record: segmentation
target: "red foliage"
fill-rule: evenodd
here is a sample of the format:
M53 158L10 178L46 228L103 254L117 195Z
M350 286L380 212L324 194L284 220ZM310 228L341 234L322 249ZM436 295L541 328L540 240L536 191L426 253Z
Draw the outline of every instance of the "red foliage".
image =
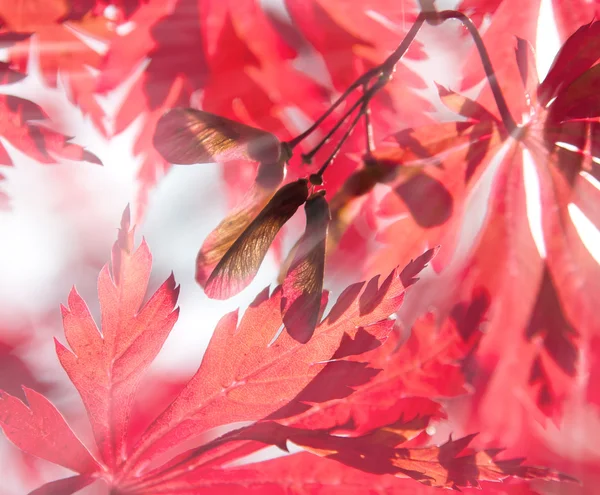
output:
M530 101L524 122L516 129L511 130L481 104L440 87L440 98L450 108L468 120L406 131L395 136L400 148L374 152L375 159L391 161L401 167L416 166L417 172L400 174L380 206L379 214L394 217L407 212L407 217L392 223L378 237L388 246L376 254L373 264L378 270L405 259L405 251L398 250L393 240L403 235L421 245L442 244L440 264L447 264L452 257L457 235L466 216L467 198L482 181L484 175L494 174L483 227L465 257L459 261L469 273L466 284L475 283L487 288L492 300L491 315L481 363L499 372L511 353L519 352L519 371L512 367L513 384L521 381L547 415L558 417L562 401L576 372L578 342L589 340L591 330L600 326L594 302L600 278L600 268L584 245L570 217L568 205L574 203L595 223L596 218L593 206L600 198L585 174L598 175L597 167L587 150L597 147L594 120L599 116L595 95L582 88L595 79L597 55L593 52L598 22L583 27L564 45L546 79L538 88L527 43L518 40L516 54L523 85L520 93ZM536 249L528 216L524 174L538 174L541 198L544 253ZM556 146L562 142L575 147L575 151ZM425 202L418 200L425 194L431 199ZM495 401L496 393L489 391L490 399Z
M435 380L445 377L436 366L457 367L446 359L459 360L476 340L447 326L448 338L440 339L431 323L414 332L395 360L401 368L386 367L382 375L376 367L384 363L395 346L394 338L382 346L393 326L393 321L385 318L399 308L405 292L402 280L411 282L416 271L412 266L403 275L395 271L378 287L377 279L350 287L338 300L308 343L302 345L284 332L271 342L281 324L281 289L261 292L237 325L237 312L225 316L216 328L199 370L166 408L132 444L128 436L134 394L146 368L150 365L177 319L176 301L178 292L172 276L144 303L152 260L145 241L135 250L127 210L112 253L112 264L103 268L97 284L103 322L100 334L84 302L74 290L69 297L69 307L63 309L65 334L71 350L56 342L58 357L80 394L87 411L98 450L97 461L81 443L54 406L36 391L25 389L28 406L5 392L0 396L0 424L10 440L25 451L75 471L79 475L47 484L33 493L72 493L100 478L120 493L186 493L210 486L214 489L229 485L240 472L223 466L223 462L242 457L260 444L284 446L290 441L313 453L371 473L410 477L432 486L464 487L508 477L564 479L550 470L521 467L519 462L497 460L491 452L464 452L470 437L438 447L411 447L409 441L423 431L430 419L443 417L438 404L414 395L439 395L415 379L421 372ZM242 421L258 421L253 425L237 430L164 463L159 456L217 426ZM391 387L406 397L389 403L373 400L392 380L405 385ZM442 345L439 350L422 340L433 338ZM350 431L350 438L332 434L339 429ZM380 409L381 414L360 406L364 402ZM373 350L381 356L362 361ZM457 393L443 389L442 395ZM318 382L327 379L326 388Z
M70 142L70 138L49 129L38 123L48 118L45 113L38 105L27 100L9 95L0 95L0 111L3 117L0 127L0 135L22 152L29 155L38 162L45 163L56 163L57 157L100 164L99 159L93 154L82 147ZM12 160L4 147L0 142L0 165L13 165Z
M6 143L39 162L54 163L61 158L99 163L98 158L41 122L48 117L40 106L3 90L22 79L37 58L45 84L61 88L107 138L119 134L139 119L142 123L132 151L141 158L137 210L142 218L151 188L173 163L221 162L230 202L237 205L205 240L196 260L196 278L209 297L225 299L246 287L298 208L305 204L306 228L282 269L282 286L261 292L239 320L237 311L220 319L198 371L184 384L159 376L150 386L167 388L163 397L136 406L140 384L178 319L178 288L172 275L148 298L152 255L144 241L136 249L128 212L124 215L111 262L99 275L100 326L75 288L62 312L67 346L56 340L56 351L87 412L96 446L85 446L43 392L45 382L32 375L9 345L0 347L5 367L23 375L25 403L0 369L0 424L8 439L25 452L73 470L77 475L45 484L32 494L73 493L99 480L117 494L310 493L433 493L436 487L522 495L548 492L527 480L572 481L562 470L583 480L582 494L597 484L598 451L582 454L568 422L589 424L589 444L596 443L600 317L595 306L600 287L600 269L572 218L578 211L599 231L599 82L600 12L594 2L553 2L562 47L544 81L538 82L534 52L541 1L462 0L458 7L477 45L465 54L456 91L438 86L439 101L455 119L439 123L427 112L434 108L419 92L429 85L412 69L427 58L424 39L414 41L392 70L379 72L331 112L310 136L299 135L364 73L385 61L416 22L432 33L441 22L431 1L284 0L285 16L255 0L20 0L0 5L0 45L5 55L0 65L0 165L13 165ZM328 311L328 274L343 268L353 280L366 272L372 279L347 287ZM324 139L353 104L365 112L332 165L327 168L350 118L331 139ZM123 101L114 115L106 115L99 99L126 83ZM288 450L292 444L304 452L261 461L252 460L267 446ZM394 320L407 292L419 312ZM430 260L435 269L425 273L426 282L412 287ZM380 83L382 87L371 99L364 96ZM521 455L542 466L526 466ZM510 449L505 458L496 445Z

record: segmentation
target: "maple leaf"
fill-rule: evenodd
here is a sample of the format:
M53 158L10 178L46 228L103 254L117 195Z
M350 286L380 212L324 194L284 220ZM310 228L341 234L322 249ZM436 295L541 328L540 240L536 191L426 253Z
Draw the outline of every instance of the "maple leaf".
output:
M406 436L406 440L424 431L431 420L444 418L445 414L437 401L443 397L454 397L467 393L468 387L461 364L477 347L481 335L479 328L489 302L483 292L474 294L472 302L456 305L453 318L439 324L431 313L421 318L413 326L409 337L403 342L398 331L392 332L383 346L367 332L359 332L354 339L345 338L336 353L336 357L348 357L348 361L331 363L285 408L285 424L306 428L331 428L338 425L347 433L362 434L371 429L393 422L401 415L405 424L411 424L412 434ZM349 385L345 392L332 386L336 381L333 377L353 374L353 370L366 365L374 372L365 383L355 382ZM350 297L359 286L355 285L348 288L339 299ZM319 403L320 407L312 409L309 404Z
M281 326L281 287L271 294L263 290L237 325L237 312L226 315L218 325L198 371L165 410L131 443L128 432L136 389L144 372L156 356L177 318L176 302L178 290L172 276L144 303L150 273L151 257L145 241L135 250L128 209L123 216L118 238L113 248L111 266L103 267L98 283L102 327L100 333L83 301L74 289L69 296L69 304L63 311L65 333L70 349L56 341L57 353L61 363L79 392L87 411L99 454L97 461L80 442L51 403L41 395L29 389L25 391L29 406L4 392L0 401L0 423L11 441L28 452L74 470L79 475L47 484L36 493L49 493L54 489L70 494L99 478L123 493L133 493L150 483L169 482L173 467L168 464L159 469L159 482L155 471L148 471L148 462L163 453L170 452L187 439L195 438L214 427L238 421L256 421L268 416L286 404L333 360L342 362L346 357L335 354L343 340L365 332L374 341L385 340L394 321L386 319L402 304L405 290L402 279L408 284L431 255L424 256L403 274L395 269L379 288L377 278L354 292L354 298L342 297L334 306L329 315L317 328L310 343L303 345L284 332L271 344L273 337ZM345 383L349 377L337 376L334 382ZM349 355L364 352L356 347Z
M594 184L598 175L598 167L592 158L596 146L598 109L597 94L591 88L598 71L597 56L590 52L597 43L598 23L594 22L579 29L564 45L546 79L538 87L531 49L525 41L518 39L516 49L522 98L530 102L523 122L517 125L505 114L499 119L483 105L444 88L439 89L441 101L467 120L410 130L395 136L400 148L373 152L375 159L396 161L401 170L404 165L421 165L421 171L411 175L401 174L381 204L380 214L391 217L407 213L405 218L391 223L377 238L389 246L377 253L374 265L379 269L400 259L390 249L393 238L408 238L407 245L439 243L443 245L439 265L444 265L452 258L456 237L465 216L467 199L493 169L492 187L482 228L462 262L469 272L469 283L479 283L490 293L492 302L489 330L482 347L482 362L495 363L496 373L501 373L503 357L519 351L519 379L546 414L556 418L560 413L560 405L576 372L577 348L600 326L593 296L599 290L600 268L582 241L569 212L573 203L598 228L594 207L599 198ZM526 174L538 175L542 209L541 227L544 247L536 247L527 215L528 208L524 185ZM413 202L416 180L427 186L431 199L426 202ZM515 370L502 372L515 377ZM497 395L490 390L488 400Z
M124 213L118 241L112 249L112 275L107 265L100 274L98 286L102 312L102 334L98 330L86 305L74 289L69 296L69 308L62 308L65 334L72 351L56 341L56 348L60 361L78 390L86 407L103 464L111 468L118 465L125 454L125 438L134 393L144 370L153 360L176 320L179 311L173 309L178 291L171 276L142 307L150 274L151 256L145 243L133 251L133 231L129 230L129 210ZM103 469L80 442L51 403L37 392L25 389L29 407L7 394L3 394L0 408L1 424L8 437L24 450L78 472L79 476L51 483L52 489L62 489L62 493L73 493L96 479ZM51 493L48 485L44 493Z
M115 34L116 23L104 14L104 9L93 8L90 2L70 2L66 0L49 0L41 5L35 0L18 0L14 2L4 2L0 7L0 31L12 36L35 33L34 37L21 40L8 49L9 66L26 73L31 56L39 58L40 73L48 86L56 87L60 72L61 81L66 87L68 96L85 114L89 114L96 127L106 133L103 119L104 112L94 96L95 82L94 70L99 69L102 58L97 45L106 46ZM107 6L118 2L99 2Z
M475 435L470 435L454 441L451 437L447 442L439 446L419 447L406 446L403 433L404 421L396 422L355 437L333 435L327 430L308 430L285 426L272 422L262 422L227 434L212 442L213 446L200 448L182 455L172 464L169 476L162 481L151 480L144 485L144 493L197 493L196 490L210 487L222 489L235 482L263 487L268 483L275 487L284 486L305 470L294 455L278 459L275 464L287 474L267 481L264 476L258 476L252 464L240 467L226 465L232 458L212 457L212 452L232 441L251 441L276 445L285 450L290 442L317 456L336 461L349 467L380 476L391 475L398 478L410 478L428 486L458 489L465 487L481 488L480 482L491 481L498 482L514 476L523 479L542 479L556 481L576 481L571 477L551 469L522 465L523 459L498 459L499 449L477 451L468 447ZM204 468L198 461L203 457ZM339 472L341 468L335 467L334 472ZM383 480L386 485L392 482ZM219 473L218 466L224 471ZM224 474L228 475L225 482Z
M510 476L517 476L525 479L538 478L560 481L575 481L571 477L546 469L520 465L523 459L500 460L496 459L497 451L492 450L476 452L467 448L475 434L456 440L449 439L445 444L438 447L410 448L396 447L397 438L385 435L383 442L376 432L371 432L365 436L352 438L325 436L313 433L296 432L292 431L288 434L291 441L318 455L322 455L367 472L378 474L391 474L402 477L409 477L429 486L457 489L463 487L480 487L480 481L500 481ZM394 424L387 427L393 430Z
M165 491L196 493L206 489L236 491L238 484L255 489L283 489L293 480L295 486L305 486L297 478L312 464L310 459L290 456L256 465L236 466L234 461L256 452L264 444L273 444L285 450L290 441L317 455L381 476L385 473L400 477L410 477L428 485L450 487L480 486L480 482L502 480L510 476L564 481L573 479L550 469L523 466L521 459L497 460L498 450L475 451L465 449L473 435L439 446L417 447L430 420L439 420L445 416L439 404L427 396L411 397L414 392L436 398L464 393L459 386L460 363L477 345L481 333L477 330L489 302L484 293L477 293L470 304L456 305L451 321L439 328L427 317L397 352L398 340L392 337L383 346L365 331L343 341L334 357L351 359L329 363L293 401L267 418L278 422L263 422L228 433L210 443L176 457L167 469L144 485L145 493L161 493ZM358 284L339 299L346 300L357 296L362 284ZM378 478L375 485L402 487L397 481ZM271 463L278 467L278 476L271 477ZM391 327L382 320L379 331ZM334 473L344 472L343 467L332 467ZM225 470L226 481L220 476L219 469ZM332 481L323 479L324 490ZM367 362L369 373L360 370ZM410 268L405 274L405 280L410 278ZM534 493L523 487L522 493Z
M331 411L326 404L331 398L339 410L341 398L351 396L354 385L358 400L351 404L352 415L359 421L360 405L373 400L390 380L405 384L386 388L388 392L410 386L422 390L406 367L368 386L375 370L359 362L384 342L395 323L386 317L399 309L407 286L414 282L416 273L433 257L430 251L402 271L394 270L380 285L377 278L348 288L316 330L312 339L303 346L284 331L272 342L281 324L282 289L261 292L237 325L237 312L227 315L219 322L198 371L165 409L138 437L136 442L129 441L132 405L141 376L156 356L179 315L175 307L178 291L172 276L144 303L152 259L144 241L136 250L126 210L110 264L101 271L98 284L102 327L99 332L83 300L72 290L68 308L63 308L65 334L71 350L56 341L58 357L83 399L100 456L96 460L49 401L33 390L25 389L28 405L2 391L0 397L0 424L10 440L25 451L75 471L78 475L48 483L32 493L74 493L100 478L118 493L201 493L205 489L237 489L249 476L258 487L281 486L281 477L256 479L253 468L224 466L255 450L257 444L272 444L283 448L290 441L313 453L368 472L412 478L433 486L478 486L480 480L501 480L509 476L567 480L565 476L548 469L523 467L519 461L498 461L493 452L465 451L470 437L436 447L410 446L432 418L444 417L439 408L428 397L402 399L381 405L383 416L368 408L361 427L354 430L347 413L334 415L334 421L325 430L314 421L309 429L299 426L311 413L286 406L295 398L309 405L316 397L307 386L322 375L328 380L328 388L312 388L325 396L315 402L325 402L312 412L324 422ZM177 451L177 447L215 427L240 421L257 421L252 425L226 434L191 451L176 455L165 463L160 457ZM456 340L438 339L443 355L450 349L454 360L465 354L459 342L474 342L470 334L452 331ZM421 354L426 349L436 355L440 352L424 344L402 346L401 352ZM354 366L354 373L328 373L334 365ZM331 433L349 428L354 433L349 437ZM431 325L424 327L425 334L438 337ZM387 360L388 347L374 365ZM425 372L438 376L439 370L434 366ZM440 366L457 366L441 358ZM283 424L272 422L278 416Z
M132 31L112 40L98 80L97 91L103 92L113 89L128 76L132 75L147 58L149 62L137 77L115 119L115 133L121 132L141 115L144 122L133 151L144 158L139 173L142 206L150 188L167 169L172 158L154 149L151 141L164 111L175 106L193 104L196 108L267 131L282 141L293 138L301 129L294 115L302 115L302 120L316 120L330 105L333 91L294 65L305 54L307 45L291 33L295 26L284 26L264 10L257 0L230 1L218 3L201 0L181 0L168 4L150 1L139 8L131 17ZM379 63L398 42L398 34L388 24L405 19L404 12L415 10L413 5L393 8L376 1L373 8L382 19L374 20L366 16L350 15L342 5L333 6L336 22L319 25L321 31L327 32L325 43L317 48L325 54L328 61L337 58L335 68L330 66L336 86L340 75L345 74L345 79ZM405 91L405 86L424 87L423 82L404 66L399 66L398 84L391 84L388 92L377 96L373 103L378 111L372 115L377 129L387 129L399 120L393 109L406 113L409 108L412 121L420 122L426 103ZM232 198L237 198L248 189L243 181L257 165L242 162L228 165L235 173L223 173ZM361 54L355 59L366 62L342 67L339 55L353 49L353 43L338 45L337 39L352 38L366 21L369 25L369 42L359 42ZM290 2L293 23L303 27L313 25L312 8L320 9L319 2L306 9L301 2ZM334 189L355 166L355 162L342 155L336 162L337 173L326 172L325 180ZM340 108L323 125L324 131L332 128L345 108ZM347 151L351 152L364 138L359 130L350 141ZM294 178L305 177L305 169L300 163L290 169ZM414 43L409 56L422 56ZM333 145L324 147L322 153L330 153ZM301 143L302 150L309 151L309 143ZM376 39L386 41L374 45ZM386 13L392 20L384 21Z
M69 138L49 129L43 126L48 117L40 106L28 100L7 94L1 94L0 99L0 113L3 117L0 126L0 135L21 151L42 163L56 163L56 156L74 160L83 160L95 163L102 164L96 156L82 147L71 142ZM25 74L12 70L7 63L0 66L0 84L12 84L23 78ZM20 41L29 39L29 34L23 35L8 33L0 34L0 43L9 47ZM0 141L0 165L14 165L3 144Z
M500 85L505 95L510 110L513 115L521 115L529 110L529 105L520 88L511 82L519 79L519 68L512 53L515 36L535 44L538 27L538 19L542 3L540 0L535 0L522 4L515 0L462 0L456 8L469 15L478 27L482 26L483 19L487 20L482 38L486 45L493 48L490 52L490 58ZM595 3L582 0L575 0L567 4L558 0L552 1L553 15L559 31L560 41L564 42L582 25L590 22L598 16L600 9ZM461 91L472 88L485 78L475 48L463 62ZM484 86L477 99L479 103L484 104L492 113L496 113L492 94L489 87Z
M141 376L157 354L177 318L175 282L171 276L144 305L151 262L146 243L134 251L128 216L124 216L111 267L103 269L99 282L102 322L100 333L81 298L73 291L63 312L66 337L71 350L57 342L59 359L83 398L98 449L97 459L82 445L51 403L35 392L25 390L29 406L7 394L0 395L0 423L11 440L25 450L74 470L78 475L46 484L34 493L70 493L101 479L116 493L186 493L287 490L306 469L292 456L273 463L288 472L285 481L272 470L236 465L266 444L285 449L290 441L319 456L339 461L332 472L343 473L342 463L364 471L394 475L372 486L402 490L395 477L408 477L430 485L449 488L478 486L481 480L499 481L509 476L562 480L569 478L549 469L524 467L519 462L499 460L496 450L476 451L467 448L472 435L441 445L425 445L427 425L446 416L439 397L455 397L467 391L472 355L485 356L479 326L489 302L487 294L492 293L492 335L498 339L498 300L506 289L494 263L511 258L510 250L495 259L489 248L505 230L496 213L505 206L498 199L520 175L500 174L488 206L493 215L467 257L471 265L464 278L486 289L470 303L458 304L440 328L431 315L417 322L405 342L393 331L394 321L386 318L399 309L404 293L433 254L430 250L402 271L395 269L380 285L379 278L347 288L325 319L321 318L328 300L321 287L327 205L319 193L307 201L307 227L282 288L262 292L238 323L237 312L222 318L198 371L148 427L136 430L133 405ZM394 189L384 201L390 215L408 212L423 245L442 242L451 253L466 199L483 175L489 159L501 146L526 147L541 161L573 165L569 160L540 149L576 135L567 124L586 125L594 132L597 105L589 84L596 80L592 57L581 56L579 41L564 51L574 61L567 74L539 88L539 100L552 105L537 104L526 47L518 43L519 74L543 125L523 125L524 133L515 132L505 114L472 102L441 88L441 99L468 121L396 135L400 152L375 153L365 183L390 182ZM202 3L208 14L199 22L220 27L202 33L211 83L201 83L205 99L225 108L224 114L254 126L263 109L295 100L277 94L270 71L296 54L279 52L275 36L254 37L249 25L255 2L242 2L238 16L232 4ZM551 410L561 398L562 375L575 374L578 342L583 337L574 316L582 308L581 322L589 316L590 302L564 310L563 304L571 272L560 272L555 253L565 247L554 244L555 257L544 262L542 275L534 271L523 301L509 300L531 310L525 326L517 326L530 345L516 353L540 404ZM222 294L251 276L280 226L290 215L267 206L257 218L237 231L252 241L226 252L207 281L208 290ZM217 73L227 73L228 62L216 57L244 45L243 77L236 78L221 92ZM256 422L178 456L188 443L200 443L211 429L239 421ZM289 130L280 113L269 116L264 135L284 139ZM454 161L455 183L447 181L443 152L449 144L461 156ZM171 85L167 99L177 100L192 92L181 76ZM162 100L153 109L143 140L145 146L168 101ZM307 314L290 311L301 289L310 288ZM336 21L352 32L360 15L343 13L337 3ZM527 231L522 196L516 200L518 233ZM593 213L594 191L583 185L581 204ZM244 264L247 247L259 244L259 256ZM267 98L254 98L254 93L232 99L247 87L260 90ZM376 58L362 41L358 45L359 59ZM515 315L506 310L505 320L518 321L524 314L519 306ZM358 197L363 183L358 173L358 189L345 191L351 199ZM202 149L203 158L214 158L222 149ZM314 203L320 205L316 220L309 210ZM242 159L252 154L249 145L241 150ZM588 145L574 139L584 156ZM434 205L422 205L425 195ZM259 228L268 225L268 236Z
M101 164L96 156L82 147L70 142L70 138L43 126L47 116L41 107L28 100L10 95L0 95L0 112L3 116L0 126L0 135L22 152L30 156L39 162L48 164L56 163L56 158L60 157L72 160L81 160ZM0 165L13 165L12 160L4 147L0 142Z
M403 495L434 495L442 493L439 488L415 484L412 479L400 478L385 474L372 474L352 468L334 460L304 452L241 466L231 466L227 468L227 479L223 479L219 468L203 470L202 477L191 475L164 485L162 489L170 489L173 493L184 494L236 494L261 493L295 495L308 495L316 492L326 495L338 495L342 489L344 494L353 495L388 493ZM482 481L480 489L461 488L461 492L472 495L541 495L531 487L527 481L520 481L502 484ZM158 490L154 492L149 491L145 493L165 493Z
M408 339L402 342L400 332L392 331L383 346L374 335L375 327L359 331L354 338L344 337L332 361L288 404L274 413L269 418L283 425L310 430L325 429L344 435L357 436L395 422L393 434L399 441L416 443L425 437L424 432L431 423L444 419L446 415L440 399L464 395L468 391L467 378L463 364L477 347L481 334L479 328L489 302L483 292L476 292L471 301L456 304L452 318L439 324L431 314L415 323ZM260 445L243 443L223 447L219 455L219 462L226 464L229 459L260 449ZM340 296L337 303L344 306L361 302L359 295L363 287L366 294L372 290L360 283L349 287ZM407 267L401 276L404 286L409 287L414 280L409 276L414 267ZM421 269L434 253L430 252L413 262ZM393 321L381 321L378 332L388 332L393 326ZM325 320L338 318L337 309L333 309ZM389 277L382 284L383 288L392 281Z
M85 161L97 164L102 164L98 157L81 146L71 142L71 138L63 135L44 126L48 121L48 116L40 106L28 100L8 94L0 94L0 113L2 117L0 124L0 136L20 151L41 163L48 164L55 164L59 158L80 161ZM4 144L0 140L0 165L13 166L13 161ZM0 69L0 83L7 83L14 82L16 73ZM6 194L0 191L0 208L9 208L10 200ZM0 181L4 179L4 175L0 174Z
M394 4L379 0L369 0L356 9L342 1L334 1L310 0L305 2L294 0L286 0L286 5L292 18L293 25L307 40L313 48L323 57L335 88L343 92L357 77L370 68L382 62L388 54L396 48L407 26L416 19L418 8L416 2L403 0ZM395 106L399 115L406 114L426 122L426 117L418 117L430 108L429 104L416 95L412 90L425 87L423 80L401 62L397 67L397 83L390 85L387 96L375 103L375 112L388 112L390 104ZM406 55L410 58L417 59L425 58L418 44L414 44Z

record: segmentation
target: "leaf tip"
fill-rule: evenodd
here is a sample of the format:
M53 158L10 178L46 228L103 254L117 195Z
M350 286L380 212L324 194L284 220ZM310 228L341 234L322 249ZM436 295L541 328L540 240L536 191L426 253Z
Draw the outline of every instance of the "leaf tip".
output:
M130 228L131 218L131 211L130 204L127 204L124 210L122 215L120 227L122 231L128 232Z
M103 166L103 163L98 156L91 152L87 150L83 150L82 157L84 161L102 166Z

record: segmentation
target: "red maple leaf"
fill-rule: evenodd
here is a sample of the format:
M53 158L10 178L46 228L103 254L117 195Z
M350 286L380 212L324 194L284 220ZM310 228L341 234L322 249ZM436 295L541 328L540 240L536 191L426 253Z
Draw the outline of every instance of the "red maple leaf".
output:
M0 135L7 140L10 144L39 162L48 164L55 163L57 158L64 158L72 160L82 160L100 164L99 159L81 146L71 143L69 138L44 126L45 121L48 117L41 107L28 100L10 95L0 95L0 112L3 116L0 126ZM4 146L0 142L0 165L14 165Z
M213 484L208 478L204 486L208 493L244 494L249 493L287 493L295 495L307 495L316 492L325 495L336 495L340 493L340 487L343 486L344 494L353 495L362 495L366 493L391 493L399 495L438 495L443 492L438 488L415 484L413 480L386 475L373 474L358 470L331 459L318 457L308 453L299 453L293 455L260 462L260 469L255 469L253 465L243 466L229 470L229 483L219 480ZM528 482L516 480L508 483L481 482L481 488L461 488L461 492L470 495L541 495ZM206 493L198 489L197 493Z
M238 326L236 312L225 316L219 324L199 370L165 411L130 445L127 432L135 392L143 373L157 354L176 320L178 311L174 309L178 291L172 276L144 303L150 273L151 257L145 242L135 250L127 212L123 218L118 240L113 249L111 270L107 265L100 274L98 288L101 310L102 334L97 328L84 302L74 289L70 294L68 308L63 309L65 333L71 351L57 341L57 353L63 366L82 397L94 434L99 453L97 461L77 439L54 407L38 393L26 389L29 407L7 393L3 395L0 408L1 423L8 437L16 444L32 454L45 458L78 472L79 476L47 486L65 486L64 493L71 493L97 478L130 489L145 478L138 471L160 453L170 451L186 439L195 437L216 426L236 421L261 419L280 408L296 395L327 365L326 361L334 355L344 335L351 336L392 314L402 302L405 289L395 271L379 291L372 282L367 292L354 302L342 300L336 311L338 318L327 320L320 325L309 344L301 345L285 332L270 346L268 345L281 324L280 288L270 295L264 290L247 311ZM385 339L391 325L381 329L375 324L375 339Z
M467 120L410 130L396 136L399 148L374 153L376 158L393 162L400 166L399 178L391 184L394 189L381 203L382 213L389 217L405 215L385 229L378 238L389 246L376 253L374 264L378 269L403 258L390 250L392 239L402 237L408 246L442 244L441 257L442 265L454 256L468 270L467 281L485 287L491 296L489 331L482 345L481 361L497 374L502 373L505 379L489 382L514 386L517 382L532 395L546 414L558 417L561 402L577 372L578 347L586 344L600 324L594 301L600 287L600 267L585 245L571 216L574 205L597 229L600 225L594 206L598 200L598 189L594 186L600 173L593 158L597 145L597 122L600 106L594 89L598 71L596 47L600 23L594 22L579 29L564 45L546 79L538 85L531 51L526 41L518 40L516 50L519 77L522 99L529 102L523 121L516 124L510 115L503 110L501 120L483 105L440 87L441 101ZM492 182L482 226L473 246L461 252L454 251L458 234L467 217L464 213L477 188L481 189L485 177ZM528 205L532 200L525 192L525 175L538 176L541 207L539 225L529 225ZM489 389L487 397L494 402L499 392ZM543 241L534 242L536 228L543 233ZM428 201L417 201L420 192L428 194ZM403 165L414 166L402 173ZM508 356L519 355L516 361Z
M145 123L134 148L134 153L145 156L139 174L142 190L142 204L149 189L169 166L152 145L156 124L166 110L177 105L188 106L193 93L195 104L210 112L269 131L282 139L291 137L286 127L289 121L284 108L304 101L313 106L319 103L318 89L310 79L293 68L290 60L295 54L275 32L256 1L216 2L196 0L180 0L171 4L151 1L141 7L131 18L136 27L129 33L113 41L106 56L98 82L97 90L103 92L114 88L133 72L146 57L151 60L136 79L116 116L114 132L120 133L141 115ZM237 164L244 174L244 166L254 170L255 163ZM242 184L237 180L232 183L240 190L247 188L247 183Z
M0 8L0 31L12 35L35 33L35 37L18 41L8 52L10 66L24 73L27 69L31 55L38 57L41 74L46 84L56 88L59 72L61 76L61 81L66 87L69 98L85 113L89 115L98 129L106 133L103 120L104 112L94 96L95 84L94 70L98 71L102 58L98 45L106 47L113 36L122 10L121 2L100 2L86 1L70 2L66 0L49 0L42 5L34 0L17 0L17 2L4 2ZM114 6L114 18L104 15L104 7L110 5Z
M519 70L513 55L514 37L525 39L535 46L538 29L544 26L538 26L538 19L541 7L541 0L533 0L524 4L516 0L462 0L457 9L469 15L478 27L482 27L482 21L486 18L488 22L482 37L486 45L494 48L490 52L490 58L500 85L506 97L508 105L513 115L520 115L528 110L528 104L520 87L512 82L519 79ZM578 0L571 2L553 0L553 13L559 32L560 41L564 42L582 25L591 22L600 14L600 8L593 2ZM470 88L483 81L484 75L477 51L473 48L469 56L464 60L462 74L463 79L461 89ZM478 97L478 102L485 105L492 113L496 112L490 88L485 85Z
M386 56L397 47L402 37L415 19L420 7L415 2L403 0L393 4L379 0L371 0L361 3L361 8L356 8L342 1L309 0L304 2L296 0L286 0L286 4L293 21L292 27L299 31L318 54L324 58L333 86L339 91L343 91L367 70L383 62ZM418 123L428 121L423 112L431 109L429 103L417 96L412 90L425 87L423 80L401 62L396 69L395 82L388 87L386 95L374 105L375 114L382 116L392 111L391 104L395 107L397 113L396 118L407 115L417 119ZM420 45L415 42L408 51L407 57L413 59L422 59L427 57L420 49ZM306 45L301 47L306 51Z
M281 324L281 288L262 292L237 323L237 312L224 316L217 326L199 369L168 406L135 438L131 437L133 403L140 380L165 341L179 314L175 307L178 291L172 275L146 299L152 259L145 241L136 249L126 210L112 254L112 263L101 271L98 282L101 317L101 333L82 298L73 290L63 314L65 333L70 349L56 341L58 358L80 394L87 411L97 447L95 456L81 443L54 406L39 393L25 388L28 405L3 391L0 397L0 424L10 440L25 451L75 471L78 475L48 483L33 493L73 493L99 479L120 493L200 493L209 489L230 493L254 479L258 487L286 485L286 480L274 475L270 481L256 481L256 467L224 466L265 444L284 447L289 440L309 451L368 472L413 478L434 486L478 486L479 481L504 479L509 476L568 479L550 470L522 467L519 461L499 461L494 453L466 450L470 437L436 447L413 447L409 441L422 432L430 419L443 417L438 405L426 397L438 393L420 384L407 368L383 370L380 380L368 385L378 369L369 366L369 351L379 352L395 322L386 318L400 307L407 287L433 254L429 252L401 272L394 270L380 285L377 279L350 287L338 300L307 344L300 344L284 330L274 341ZM449 328L448 339L439 340L440 351L422 340L436 336L435 326L427 325L399 349L411 361L430 352L439 365L423 363L423 372L434 380L446 379L448 371L475 341ZM298 413L292 399L300 404L323 403L313 413L325 420L329 399L340 412L325 430L317 421L308 428L300 426L311 410ZM256 422L181 454L181 449L213 428L241 421ZM381 405L383 417L374 409L361 410L361 401L371 402L391 382L387 392L406 390L407 399ZM307 386L322 375L328 379L328 388L315 387L320 399ZM375 366L384 365L391 345L371 362ZM334 366L352 366L352 373L330 373ZM357 387L357 401L344 404L339 399L352 396L352 388ZM415 398L410 388L427 392L425 397ZM345 429L353 433L348 437L334 434ZM356 421L357 429L348 420L348 411Z

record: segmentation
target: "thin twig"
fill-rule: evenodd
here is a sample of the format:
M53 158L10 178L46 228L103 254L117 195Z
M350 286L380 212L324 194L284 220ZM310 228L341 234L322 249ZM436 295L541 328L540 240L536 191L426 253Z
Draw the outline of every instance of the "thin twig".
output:
M424 23L431 21L436 21L436 25L449 19L457 19L466 27L473 39L481 60L487 78L504 125L509 133L513 133L518 127L510 112L502 91L497 81L494 69L484 43L477 29L468 16L460 12L452 10L437 12L421 12L413 25L395 51L380 65L366 72L354 81L338 99L305 131L286 143L292 149L314 132L331 113L358 87L367 85L374 77L385 75L390 76L394 71L396 65L409 48ZM333 132L338 129L346 118L355 110L355 106L351 111L347 112L336 125Z
M476 27L468 16L460 12L449 10L447 11L425 13L426 17L432 17L440 19L444 21L448 19L457 19L467 28L476 46L489 84L504 125L510 135L519 127L510 112L503 93L499 85L488 53L484 43Z
M302 155L302 158L305 163L310 163L315 154L320 150L322 146L326 144L337 130L341 127L348 117L358 109L363 103L363 97L357 100L339 120L326 135L326 136L319 141L319 143L307 153Z
M369 83L372 79L382 74L391 74L395 66L407 50L419 31L425 20L423 13L421 13L399 46L382 64L366 72L353 82L325 113L320 116L308 129L293 139L286 143L292 149L296 146L318 128L321 124L353 91L362 86Z
M368 154L370 154L374 148L374 144L373 129L370 118L371 114L370 108L367 103L367 105L363 105L364 107L365 135L366 133L366 149ZM366 83L363 87L363 96L367 91L367 86Z
M316 174L318 176L322 177L325 171L328 167L331 162L335 159L345 141L349 138L358 123L364 114L362 109L356 116L345 133L337 144L335 148Z
M333 151L315 175L322 177L327 168L337 155L345 142L350 136L358 123L363 116L365 116L368 110L370 101L375 95L379 89L387 83L387 76L385 77L381 77L371 88L364 92L363 96L358 100L362 105L360 110L357 114L347 130L338 143Z

